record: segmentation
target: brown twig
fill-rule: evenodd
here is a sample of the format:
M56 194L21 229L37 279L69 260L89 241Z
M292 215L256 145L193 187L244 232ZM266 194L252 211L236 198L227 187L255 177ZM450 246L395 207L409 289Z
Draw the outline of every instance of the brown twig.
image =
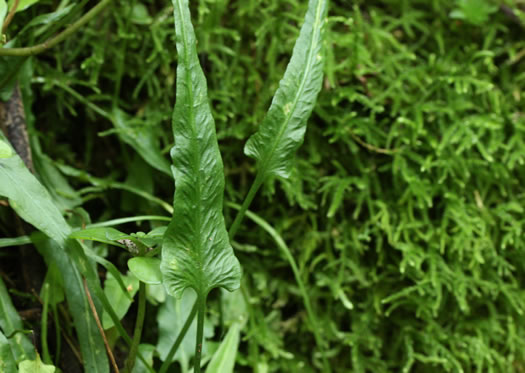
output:
M62 335L64 338L66 342L77 359L80 364L83 365L83 362L82 357L80 353L76 347L73 342L67 334L63 332Z
M350 130L349 131L349 132L353 139L359 144L369 150L378 153L391 155L399 151L401 149L392 149L380 148L367 143Z
M15 0L15 1L12 7L9 11L4 21L4 23L2 29L2 33L5 33L7 29L8 26L12 20L15 14L18 7L19 3L20 0Z
M83 282L85 291L87 296L90 307L102 337L109 357L112 364L115 372L119 373L119 369L117 365L113 354L106 337L97 312L95 306L88 288L87 283L85 278L83 278Z

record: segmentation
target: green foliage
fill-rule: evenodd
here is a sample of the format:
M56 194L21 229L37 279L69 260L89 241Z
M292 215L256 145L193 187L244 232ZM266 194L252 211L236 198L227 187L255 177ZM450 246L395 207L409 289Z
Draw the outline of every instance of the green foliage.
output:
M139 289L139 280L132 275L123 276L125 275L120 275L120 277L124 283L125 288L123 289L111 273L108 272L104 285L104 291L108 299L111 299L111 303L114 310L119 319L123 318L131 305L133 298ZM102 318L102 324L105 330L114 326L114 323L112 319L107 313L103 313Z
M251 207L271 230L246 219L231 242L243 269L242 300L231 301L245 312L246 322L240 323L240 339L234 372L323 372L321 353L299 284L304 284L330 365L335 372L413 373L470 372L519 373L525 369L524 231L525 119L523 108L525 78L522 0L441 0L331 0L325 27L324 78L298 156L286 158L287 179L267 180ZM48 211L58 211L77 229L92 222L113 226L131 238L144 240L133 233L167 229L164 221L142 217L171 214L174 189L166 155L174 144L171 122L179 57L174 51L173 7L166 0L118 0L105 12L54 49L26 60L0 64L2 98L9 96L12 71L23 71L21 82L37 174L55 207L33 209L28 215L42 231L56 219ZM196 52L203 69L224 167L225 223L229 228L259 169L257 163L243 156L244 142L267 122L266 113L285 73L308 3L296 0L255 1L197 0L190 3L195 28ZM94 324L82 330L78 320L91 314L83 296L80 268L93 270L95 257L102 277L111 262L117 272L124 272L132 254L105 237L110 242L84 242L90 265L84 267L56 243L40 250L48 263L57 262L67 303L61 305L72 318L77 335L100 335ZM196 298L189 290L177 301L157 286L150 288L146 326L139 350L156 371L168 354ZM88 2L63 1L64 8L55 8L57 2L41 1L16 15L5 36L18 47L41 42L86 12ZM231 327L229 298L211 291L206 319L204 362L216 354ZM196 332L195 323L170 368L175 372L191 370ZM18 237L10 210L0 204L0 236ZM128 351L125 337L118 338L114 329L109 335L115 351ZM29 175L12 191L1 168L0 188L13 195L30 179ZM2 264L14 261L18 254L15 248L0 251ZM136 308L133 304L123 320L129 325L135 318ZM0 246L28 243L25 237L0 242ZM152 255L157 255L163 233L155 236ZM104 301L89 279L97 307ZM24 309L16 292L9 294L18 310ZM0 359L8 350L0 333ZM296 262L296 273L290 269L290 257ZM1 164L16 161L11 157L0 159ZM138 361L134 370L148 368ZM280 237L288 255L274 237ZM124 119L116 123L116 112ZM29 320L23 329L34 327ZM71 253L83 254L73 246Z
M0 332L0 368L2 372L9 373L17 373L16 363L13 355L11 349L9 342L3 333Z
M222 212L224 184L223 166L216 139L214 122L208 102L206 81L198 60L195 36L191 22L187 0L173 0L179 60L177 70L177 98L173 114L174 147L171 152L174 165L175 191L173 217L164 236L161 269L168 294L179 296L189 286L195 290L199 298L205 298L213 288L223 287L231 291L239 287L241 271L239 263L230 246Z
M1 0L0 3L0 27L2 27L4 22L5 17L7 13L7 2L6 4L5 0Z
M5 335L2 334L2 351L6 358L5 362L7 366L11 363L34 358L35 355L33 347L28 337L24 333L22 321L13 305L4 283L0 278L0 327ZM10 347L11 357L9 354L7 345Z
M263 180L273 175L286 178L290 176L293 154L302 143L306 127L306 122L312 111L316 101L317 95L320 90L323 76L324 56L322 52L323 34L326 17L327 1L323 0L311 0L299 37L295 45L290 62L276 92L267 115L260 125L259 131L249 139L245 146L245 154L254 158L259 162L257 166Z
M39 355L37 355L35 360L29 361L31 360L25 360L20 363L18 373L55 373L56 369L54 366L46 364L42 362Z
M492 4L486 0L459 0L457 6L458 4L458 9L453 10L450 14L451 18L461 19L478 26L483 24L488 21L490 15L498 10L498 6Z
M235 357L236 356L240 340L240 329L241 327L239 323L234 323L229 329L221 344L213 356L206 369L206 373L231 373L234 371Z
M161 264L159 259L155 258L141 257L136 257L128 260L128 266L131 273L141 281L148 284L156 285L162 283L162 277L160 268Z
M11 148L5 141L1 140L0 141L0 158L8 158L12 156L13 152Z
M26 10L28 8L34 4L40 1L41 0L19 0L17 8L17 12ZM11 9L12 8L15 2L15 0L10 0L8 1L9 9Z
M159 332L159 336L156 347L162 361L165 361L171 348L183 326L185 318L189 313L196 300L197 296L193 290L186 290L180 299L171 296L167 298L165 303L160 306L157 317ZM175 355L173 360L178 362L183 373L188 373L193 371L190 367L190 362L195 352L195 343L197 332L197 320L194 320L184 338ZM204 333L205 341L209 338L213 336L213 325L208 319L204 325ZM204 343L202 353L205 358L208 353L208 343Z
M30 172L18 156L14 156L0 160L0 176L2 180L0 187L0 195L8 197L10 204L19 216L45 233L53 239L42 245L43 255L49 264L54 261L59 267L64 278L64 283L67 283L66 292L77 330L85 338L80 340L80 344L87 368L94 372L105 372L108 368L107 358L103 351L103 343L92 315L89 310L79 271L87 272L86 266L89 265L83 253L76 242L70 241L66 244L67 237L71 229L53 202L48 192ZM92 273L84 274L91 283L98 280ZM67 246L70 249L68 253L64 252ZM5 139L1 133L0 138Z

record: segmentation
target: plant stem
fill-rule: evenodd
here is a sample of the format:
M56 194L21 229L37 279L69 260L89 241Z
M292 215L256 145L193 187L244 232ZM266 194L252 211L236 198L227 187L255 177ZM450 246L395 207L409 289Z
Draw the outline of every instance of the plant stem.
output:
M3 24L2 31L2 33L6 33L7 28L8 26L11 22L15 14L19 4L20 0L15 0L14 3L8 13Z
M204 320L206 305L206 295L202 295L198 294L197 305L197 332L195 352L194 363L194 373L201 373L201 359L203 343L203 338Z
M247 195L230 228L229 233L229 237L231 241L236 234L242 220L245 214L257 192L263 183L264 179L259 171Z
M98 223L88 224L87 223L86 228L103 227L107 227L114 226L131 222L142 221L167 221L167 222L171 221L171 218L166 216L150 215L144 215L142 216L135 216L129 217L119 218ZM2 242L3 239L0 239L0 242ZM21 239L22 237L17 238Z
M165 373L169 367L172 361L173 357L178 349L191 325L197 312L197 301L193 306L193 307L185 322L168 354L166 358L159 371L159 373Z
M97 295L103 305L104 309L109 315L114 323L117 330L119 334L124 340L128 346L132 346L133 342L131 338L125 330L122 325L119 318L116 314L103 290L100 285L95 288L96 295ZM138 350L138 356L146 368L150 373L156 373Z
M199 304L201 300L197 299L190 314L187 319L183 328L180 332L175 343L170 351L170 354L175 353L180 343L184 337L195 316L196 312L198 308L200 319L202 314L202 320L198 319L197 342L196 346L195 361L196 363L194 373L200 372L200 365L202 345L202 335L199 337L199 326L202 321L200 329L201 335L203 331L203 322L205 307L205 299L203 305ZM231 241L234 237L246 212L257 192L265 180L260 175L262 173L258 173L252 185L229 230L229 237ZM166 359L166 360L161 367L160 373L165 373L172 359Z
M288 247L278 232L269 224L263 219L254 213L246 210L246 215L253 221L262 228L272 237L287 259L292 269L296 281L299 287L307 313L309 320L312 325L312 329L315 341L318 347L321 351L324 370L325 373L330 373L331 369L326 356L325 346L319 332L319 323L311 305L310 298L303 281L298 267L294 258ZM229 206L238 209L242 208L238 204L228 203Z
M167 358L161 367L159 373L165 373L171 363L171 358L175 353L187 332L198 310L198 314L197 337L195 357L195 364L194 373L200 373L200 363L202 351L203 329L205 306L205 298L203 303L200 299L197 299L186 321L169 353ZM258 173L246 197L229 230L229 235L230 241L234 237L246 212L257 192L265 180Z
M0 56L24 56L35 55L43 52L50 48L51 48L63 41L87 23L101 12L112 0L103 0L86 13L78 20L56 36L40 44L31 47L13 48L0 48Z
M136 356L141 338L145 315L146 301L146 288L145 283L141 281L139 287L139 294L138 309L136 321L134 331L133 339L129 354L126 363L125 372L131 373L136 360Z
M55 356L55 360L54 365L58 366L58 362L60 361L61 349L61 333L59 317L57 308L56 303L52 305L53 310L53 314L55 327L56 341ZM61 332L64 333L64 331Z
M47 338L48 318L49 296L50 286L47 281L43 286L43 304L41 324L42 325L41 340L43 359L44 363L51 364L52 362L49 352Z

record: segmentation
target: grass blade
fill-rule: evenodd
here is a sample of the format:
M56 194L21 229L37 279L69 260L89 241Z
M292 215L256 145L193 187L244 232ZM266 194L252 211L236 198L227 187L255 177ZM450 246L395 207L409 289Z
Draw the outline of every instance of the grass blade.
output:
M326 355L325 346L323 343L319 330L321 330L317 317L313 309L309 295L301 276L298 266L290 250L281 236L271 225L259 216L250 211L245 211L248 218L258 225L270 235L284 255L288 261L293 272L300 291L307 314L312 327L312 329L317 346L321 350L323 359L324 371L328 373L331 371ZM228 206L240 210L241 206L233 203L228 203Z
M87 371L98 373L105 373L109 371L109 366L102 339L91 315L84 292L78 266L86 266L90 265L77 255L75 249L81 250L76 241L67 241L67 237L71 233L71 229L53 202L49 193L29 171L19 157L13 153L9 158L0 158L0 195L5 196L9 199L10 204L23 219L51 237L55 244L47 250L46 260L56 262L64 278L64 283L69 284L66 288L66 296L70 306L75 308L72 312L77 333L84 337L79 339L81 349L85 365ZM95 274L87 279L92 283L99 281ZM7 142L4 136L0 131L0 141Z
M12 303L4 283L0 276L0 328L9 338L7 341L10 346L12 355L16 361L35 359L35 353L34 348L30 340L22 333L16 331L22 331L23 325L19 315L18 314Z
M206 373L233 373L235 364L235 358L237 353L240 340L240 331L241 327L240 323L236 322L232 324L219 348L215 353L206 370Z
M48 265L55 263L60 270L64 284L68 284L64 288L70 312L73 317L74 324L78 335L82 336L79 340L82 356L86 369L95 372L109 372L109 366L103 342L89 307L88 300L83 287L83 283L81 274L77 266L70 256L64 254L64 250L53 240L49 239L44 239L41 234L36 233L32 235L33 241L36 246Z

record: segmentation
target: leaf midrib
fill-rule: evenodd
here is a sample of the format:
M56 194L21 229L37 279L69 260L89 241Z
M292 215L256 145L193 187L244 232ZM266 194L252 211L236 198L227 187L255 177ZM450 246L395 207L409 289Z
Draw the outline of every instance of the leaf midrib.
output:
M178 11L181 24L181 28L182 44L184 48L184 59L186 80L187 84L186 84L189 102L190 102L189 109L190 124L192 132L192 146L194 149L197 136L193 99L193 88L192 84L189 59L190 61L190 47L187 39L186 26L187 28L186 20L183 14L181 0L177 0ZM197 184L197 202L198 206L197 221L199 236L201 232L201 178L199 166L201 162L201 156L200 151L192 152L194 164L192 165L195 171L195 166L197 166L196 174ZM197 263L202 264L202 249L200 240L191 240L198 246L195 254L199 257ZM203 278L202 268L198 268L201 274L200 278ZM197 148L201 149L197 141Z

